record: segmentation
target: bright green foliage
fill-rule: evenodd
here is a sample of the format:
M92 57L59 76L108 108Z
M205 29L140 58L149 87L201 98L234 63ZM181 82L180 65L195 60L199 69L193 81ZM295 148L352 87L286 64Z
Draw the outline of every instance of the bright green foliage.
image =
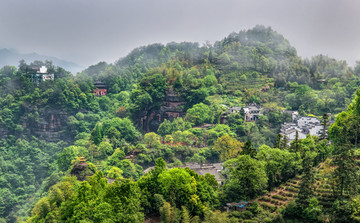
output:
M265 168L268 179L268 184L269 188L277 186L281 183L291 178L295 177L296 173L298 173L301 169L301 162L300 155L295 153L291 153L286 150L281 150L277 148L271 148L265 145L264 145L259 148L259 151L256 157L257 159L265 162Z
M107 162L108 165L111 166L119 166L121 161L125 158L125 154L122 150L121 151L118 147L110 157L108 157Z
M147 174L140 178L137 182L141 190L142 195L142 207L143 207L146 214L153 213L158 213L159 209L162 205L163 201L159 201L162 200L157 198L161 197L163 200L161 193L162 192L160 187L159 186L158 178L161 173L166 170L166 163L162 158L158 158L155 164L155 168L152 170Z
M99 144L102 140L103 134L102 125L101 123L97 123L92 133L92 137L95 144L98 145L99 145Z
M227 218L227 213L225 212L221 212L217 210L213 212L209 210L208 210L205 215L204 222L209 223L230 223L231 221L231 220Z
M228 135L221 136L223 137L218 138L213 147L213 149L219 152L220 154L220 160L223 161L237 157L240 153L242 149L243 145L243 143L242 143Z
M107 173L107 177L111 178L112 179L122 180L124 178L122 177L123 171L117 167L116 168L115 166L111 168Z
M237 158L229 160L224 163L225 172L227 177L224 187L224 191L226 194L227 200L233 201L236 200L247 200L252 198L262 193L263 190L267 187L268 179L265 171L264 162L253 159L248 155L242 155Z
M234 138L236 137L236 134L232 132L229 126L222 124L218 124L213 127L214 128L209 129L206 133L207 143L207 145L214 145L214 144L218 138L224 136L224 135L228 135Z
M199 125L207 123L212 123L214 120L214 118L210 110L209 106L206 105L202 103L200 103L193 106L193 107L187 110L186 118L185 119L195 125Z
M140 134L136 129L131 121L132 120L126 119L128 118L121 119L117 117L110 119L104 121L102 125L103 127L102 131L103 135L108 134L108 136L111 137L109 130L113 127L119 132L121 137L122 137L128 142L135 142L140 136Z
M113 153L113 146L112 146L107 138L104 138L100 144L99 144L98 148L101 153L103 157L105 157Z
M126 178L131 178L135 180L138 180L142 174L143 168L137 164L135 164L128 159L124 159L120 160L123 153L121 150L118 150L108 159L106 168L104 169L110 170L112 166L113 167L116 167L123 171L122 175Z
M85 181L78 185L71 181L58 184L47 197L42 198L35 206L33 210L33 216L27 222L46 222L50 220L54 221L71 222L79 222L83 221L90 222L142 222L144 217L140 210L140 193L139 189L135 183L128 180L123 180L122 182L116 181L112 184L108 184L107 180L103 176L101 172L98 172L90 178L89 182ZM53 199L54 196L59 199ZM66 196L61 197L62 194Z
M306 208L303 213L304 213L303 218L306 219L311 222L315 222L319 220L321 220L320 219L322 212L322 206L318 204L320 203L318 201L315 197L310 199L308 207L306 207Z
M334 141L335 150L334 152L335 156L333 162L337 167L334 172L334 177L338 180L336 189L339 196L343 196L345 192L346 193L355 194L358 188L360 178L358 172L359 168L355 161L354 150L358 145L360 128L360 90L357 90L354 102L350 104L347 111L339 114L335 123L331 127L329 131L329 135L330 139Z
M157 207L159 202L156 198L155 194L161 194L165 200L171 204L171 207L165 203L162 210L169 214L171 212L172 207L180 210L184 205L191 215L203 216L205 208L205 202L209 205L216 205L218 201L217 199L218 195L217 189L218 187L215 180L216 187L214 184L214 178L210 177L205 177L197 174L193 171L189 169L174 168L169 170L165 170L165 163L163 159L157 159L155 169L150 171L150 173L142 177L138 182L138 184L144 196L143 197L142 203L147 213L157 213L158 211Z
M159 211L162 220L167 223L175 223L180 222L181 217L180 214L180 210L179 210L176 208L171 206L170 203L167 202L166 201L162 207L161 206Z
M305 209L310 204L310 200L314 195L314 182L315 182L313 170L313 159L314 155L310 152L306 152L303 161L302 165L303 169L303 175L300 182L300 189L297 200L296 199L297 204L301 209Z
M71 161L75 159L78 154L77 155L77 150L75 146L70 146L72 147L66 147L59 155L57 159L57 163L60 170L62 171L66 171L71 165Z
M153 132L149 132L151 133L146 133L144 136L144 143L150 148L156 148L160 146L160 136Z
M183 131L187 130L191 128L191 123L188 122L179 117L170 122L169 120L163 120L165 121L161 123L158 129L158 134L162 136L163 136L174 133L174 132L179 131Z
M159 210L166 201L171 203L178 221L188 221L184 205L190 216L196 214L193 221L230 221L224 214L213 211L214 217L206 218L205 210L222 207L217 200L218 187L213 177L201 177L188 170L172 175L163 167L142 177L142 169L153 165L159 156L176 166L189 161L202 163L217 162L221 153L214 145L217 140L225 135L243 142L251 141L252 145L243 147L244 155L238 164L250 170L243 171L233 162L228 161L225 173L229 177L224 188L224 200L254 197L264 189L268 178L269 187L276 186L301 171L301 158L309 152L315 152L312 165L316 165L333 155L334 161L327 176L336 193L349 200L343 205L334 205L333 215L325 212L328 205L324 205L324 212L333 222L347 222L356 219L356 202L352 202L358 191L359 181L355 150L359 142L359 91L347 112L341 113L329 131L331 147L327 146L328 141L310 137L294 142L287 152L287 140L281 139L276 147L284 150L264 148L263 143L273 147L281 123L292 120L283 110L298 110L300 115L332 113L331 120L350 103L352 95L359 85L359 64L352 68L345 63L322 55L303 60L284 37L271 29L263 26L257 26L252 29L233 33L213 44L201 45L187 42L163 44L153 44L135 49L125 57L112 64L101 62L88 68L75 76L49 62L35 61L29 65L21 60L19 67L7 66L0 69L0 221L14 222L23 220L32 206L31 201L39 200L32 222L101 222L142 221L139 206L144 208L141 213L159 215ZM65 190L56 186L48 194L49 199L42 199L40 194L45 194L51 186L59 182L69 168L73 168L80 162L79 155L86 158L90 173L98 168L115 178L119 177L139 179L134 187L127 180L112 185L104 186L101 182L77 183ZM158 134L166 139L164 143L156 134L146 135L145 140L135 126L140 127L152 114L165 111L161 108L167 92L173 91L185 104L175 108L181 114L188 109L187 121L180 118L151 125L154 132L159 124ZM250 102L262 104L264 112L257 122L244 122L244 112L228 114L226 107L241 107ZM31 68L46 65L51 73L55 74L55 81L32 83L31 77L34 73ZM188 197L170 197L168 185L173 185L160 175L175 181L184 179L183 185L179 182L179 191L190 191ZM253 214L253 222L281 221L281 215L259 211ZM117 198L124 191L136 191L137 185L141 188L141 202ZM102 81L107 86L108 96L94 97L94 81ZM314 216L319 214L317 202L310 202L301 212L307 209L307 221L314 221ZM192 124L198 125L217 123L209 128L191 128ZM110 187L114 187L114 194L104 198ZM112 204L110 197L122 200ZM49 141L66 141L55 144ZM247 211L241 217L250 216ZM47 140L37 140L34 136ZM260 155L254 152L259 148Z
M196 181L188 172L183 169L178 168L174 168L164 172L159 175L159 180L158 180L160 184L162 189L162 193L165 195L165 199L168 200L177 207L186 206L190 211L194 212L198 211L202 212L201 202L198 195L196 193Z

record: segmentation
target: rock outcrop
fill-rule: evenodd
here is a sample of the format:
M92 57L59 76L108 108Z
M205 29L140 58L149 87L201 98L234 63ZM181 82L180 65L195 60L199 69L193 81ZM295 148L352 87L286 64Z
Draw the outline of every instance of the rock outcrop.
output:
M186 104L185 100L176 94L172 89L168 89L165 93L165 97L163 102L160 108L152 108L147 111L144 111L138 121L138 124L141 129L146 132L156 132L159 126L165 119L173 121L172 120L178 117L182 117L185 115L184 106Z
M67 130L67 126L68 118L71 114L61 109L48 108L46 109L42 109L38 111L38 118L36 121L27 119L22 119L23 134L33 135L41 139L52 142L56 142L60 140L67 140L72 138ZM26 108L26 112L34 113L31 108Z

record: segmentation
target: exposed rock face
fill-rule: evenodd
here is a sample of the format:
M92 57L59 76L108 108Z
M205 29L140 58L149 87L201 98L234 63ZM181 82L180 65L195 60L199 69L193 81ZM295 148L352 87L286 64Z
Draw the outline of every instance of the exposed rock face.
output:
M15 131L11 131L4 126L0 125L0 140L6 139L10 135L16 134L14 135L18 137L22 135L32 136L36 136L37 138L51 142L57 142L60 140L70 140L72 137L69 132L67 126L68 118L71 114L65 111L60 109L48 108L43 108L36 112L32 107L27 105L23 105L23 112L22 116L15 124L21 125L23 129L23 132Z
M147 111L145 110L138 121L139 127L146 132L156 132L160 124L166 119L171 121L177 117L182 117L185 115L184 106L186 103L183 98L177 95L172 89L168 89L165 93L167 93L161 107L157 109L152 108Z
M64 111L60 109L48 109L43 109L38 112L39 114L38 121L23 120L22 125L25 134L34 135L39 138L47 141L56 142L60 140L66 140L72 138L67 130L67 126L68 118L71 115ZM27 107L26 112L33 112Z

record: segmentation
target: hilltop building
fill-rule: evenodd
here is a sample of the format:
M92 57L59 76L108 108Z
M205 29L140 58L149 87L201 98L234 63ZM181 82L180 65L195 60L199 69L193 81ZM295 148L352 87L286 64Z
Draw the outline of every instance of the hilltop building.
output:
M93 93L96 95L94 96L99 96L99 97L107 95L107 86L102 82L100 81L96 81L93 83L96 88L96 89L93 90Z
M36 73L31 75L31 78L32 82L39 86L40 82L49 81L54 81L54 74L52 73L53 74L48 73L47 68L46 66L43 66L38 69L37 69Z

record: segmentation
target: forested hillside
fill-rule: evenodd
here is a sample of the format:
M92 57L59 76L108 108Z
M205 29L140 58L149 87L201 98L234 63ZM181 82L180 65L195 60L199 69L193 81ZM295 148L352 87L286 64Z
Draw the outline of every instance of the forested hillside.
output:
M75 76L48 61L20 62L18 67L4 66L0 71L0 222L142 222L146 219L167 222L314 222L354 222L359 220L358 169L359 102L360 64L350 68L346 63L321 55L303 60L284 37L270 28L257 26L252 29L234 33L213 44L184 43L153 44L135 49L128 55L113 64L102 62L91 66ZM290 143L279 135L281 123L292 121L287 110L296 110L302 116L319 117L326 129L321 137L307 135L305 139L296 139ZM179 168L189 161L202 164L222 163L222 182L219 186L217 180L212 174L201 175L188 168ZM263 112L256 121L247 121L243 110L229 112L231 108L245 107L249 103L261 105ZM34 82L33 76L39 66L46 66L54 76L54 81ZM249 201L245 211L224 212L224 207L228 202ZM107 90L105 96L95 96L94 91L99 83ZM327 133L327 115L331 112L330 123L334 122Z

